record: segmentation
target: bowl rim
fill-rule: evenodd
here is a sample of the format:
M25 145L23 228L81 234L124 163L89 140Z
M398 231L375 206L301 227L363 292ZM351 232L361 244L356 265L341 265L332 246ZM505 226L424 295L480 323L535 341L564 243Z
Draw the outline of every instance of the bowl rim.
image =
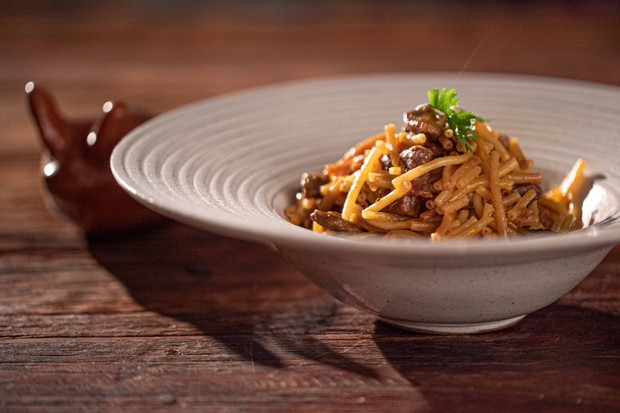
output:
M429 258L441 258L450 255L458 257L497 254L506 256L539 253L570 253L576 250L590 250L607 246L611 247L620 241L620 216L615 216L610 219L612 225L595 225L579 230L560 234L530 235L514 237L503 240L488 240L480 239L433 242L426 238L409 240L368 238L361 240L321 234L290 224L290 228L257 222L248 227L246 220L230 220L230 216L220 211L211 211L210 206L198 211L185 205L164 202L151 196L132 180L124 162L127 150L137 141L148 138L150 129L161 127L169 120L180 114L195 110L206 104L220 104L230 99L239 99L258 94L318 83L346 81L380 80L450 76L459 75L461 79L503 81L552 84L559 86L576 87L603 90L620 95L620 87L603 83L565 78L533 75L482 72L459 74L455 72L395 72L391 73L346 74L316 77L273 83L220 94L183 105L158 115L129 132L115 147L110 159L112 174L123 189L132 197L145 206L170 218L197 228L236 238L260 242L270 245L289 247L302 247L314 250L347 252L365 254L404 254L423 255Z

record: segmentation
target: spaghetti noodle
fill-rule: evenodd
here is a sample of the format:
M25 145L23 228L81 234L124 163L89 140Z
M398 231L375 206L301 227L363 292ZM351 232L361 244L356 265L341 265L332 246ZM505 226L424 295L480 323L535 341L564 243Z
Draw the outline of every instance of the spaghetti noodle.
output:
M385 126L383 132L368 138L346 152L341 159L325 166L323 172L303 175L300 193L285 212L291 222L319 232L375 233L393 237L422 236L437 240L459 237L503 237L535 231L567 231L580 228L580 205L574 205L575 193L584 178L585 161L579 160L561 186L543 194L541 173L532 171L533 163L522 151L518 138L502 135L482 119L453 106L448 115L429 104L422 104L404 115L405 124L400 132L393 123ZM462 120L471 119L471 127L464 134Z

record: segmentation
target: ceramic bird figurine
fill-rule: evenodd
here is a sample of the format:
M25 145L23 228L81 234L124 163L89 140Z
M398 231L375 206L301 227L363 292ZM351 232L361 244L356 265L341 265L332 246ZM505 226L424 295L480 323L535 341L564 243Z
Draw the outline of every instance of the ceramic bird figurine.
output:
M56 104L50 93L42 87L30 82L25 86L31 112L38 128L43 146L41 161L42 174L45 184L47 204L67 216L88 234L122 231L154 223L163 220L161 216L144 207L134 200L117 184L110 170L110 156L115 145L130 131L153 116L144 110L133 108L122 102L106 102L103 107L103 112L98 119L86 120L67 120L59 112Z

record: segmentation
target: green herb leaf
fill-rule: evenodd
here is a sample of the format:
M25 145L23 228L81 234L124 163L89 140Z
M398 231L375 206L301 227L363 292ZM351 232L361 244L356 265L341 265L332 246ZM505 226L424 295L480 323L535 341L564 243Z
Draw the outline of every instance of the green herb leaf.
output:
M430 106L445 113L445 112L450 110L454 106L458 105L459 99L455 89L446 90L444 87L440 93L437 87L428 92Z
M467 148L471 152L471 147L470 142L479 139L473 134L475 121L485 121L471 112L462 110L457 107L459 100L455 88L448 90L444 87L440 92L436 87L428 92L429 104L433 108L442 112L447 116L449 127L453 130L457 140Z

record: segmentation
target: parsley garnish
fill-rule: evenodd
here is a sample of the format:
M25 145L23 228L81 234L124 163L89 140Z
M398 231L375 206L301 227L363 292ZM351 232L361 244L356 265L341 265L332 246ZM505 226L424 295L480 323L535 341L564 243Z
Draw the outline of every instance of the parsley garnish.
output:
M428 92L429 103L431 107L444 113L447 117L449 126L453 131L459 142L465 146L467 150L471 151L470 141L479 139L473 134L475 121L485 121L471 112L462 110L457 107L459 100L455 89L446 90L444 87L440 92L436 87Z

